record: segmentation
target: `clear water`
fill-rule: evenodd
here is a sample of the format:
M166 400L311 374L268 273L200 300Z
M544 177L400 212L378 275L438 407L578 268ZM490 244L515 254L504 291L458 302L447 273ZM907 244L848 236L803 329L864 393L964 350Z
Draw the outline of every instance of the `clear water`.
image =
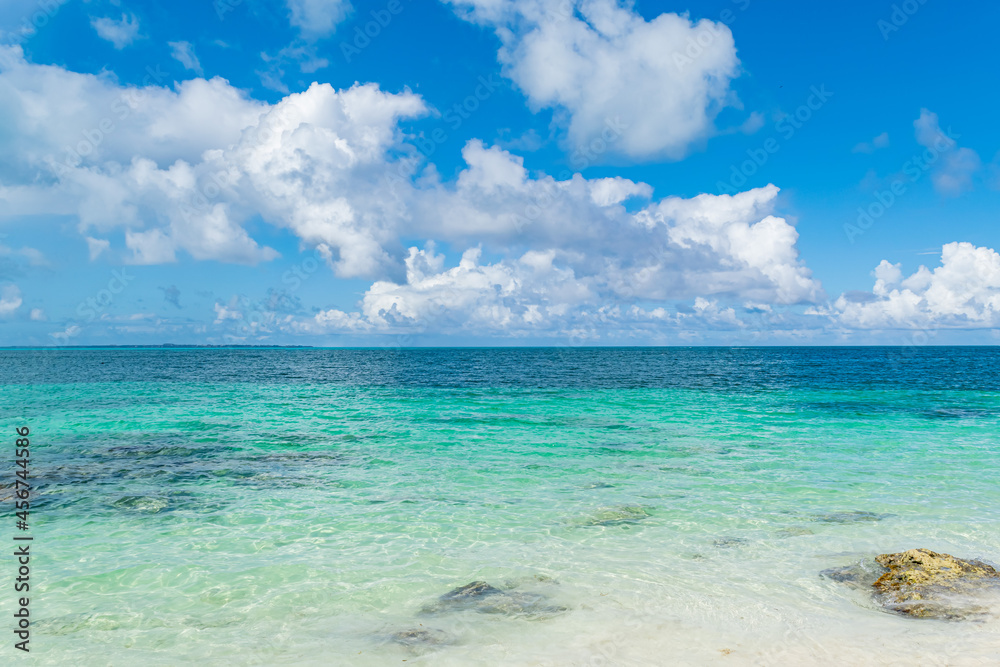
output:
M757 664L987 665L1000 663L1000 612L978 623L919 620L884 613L864 594L819 576L820 570L920 546L993 563L1000 558L1000 351L994 348L219 350L0 350L0 422L7 433L24 423L32 428L35 481L32 651L25 664L69 665L282 664L568 665ZM545 595L545 612L509 615L465 611L420 612L441 594L477 579L516 593ZM412 629L428 629L441 643L406 645L391 636ZM6 593L0 608L8 619L14 594Z

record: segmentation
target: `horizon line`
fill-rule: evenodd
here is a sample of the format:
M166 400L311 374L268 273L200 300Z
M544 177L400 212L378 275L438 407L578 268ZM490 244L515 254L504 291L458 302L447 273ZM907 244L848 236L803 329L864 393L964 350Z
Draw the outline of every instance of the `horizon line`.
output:
M535 345L434 345L412 346L382 345L347 345L333 346L299 345L205 344L183 344L164 343L160 344L45 346L0 346L0 351L51 350L143 349L158 350L213 349L283 349L330 350L389 350L468 349L765 349L788 348L797 349L812 348L998 348L1000 344L894 344L818 344L808 345L768 344L746 345Z

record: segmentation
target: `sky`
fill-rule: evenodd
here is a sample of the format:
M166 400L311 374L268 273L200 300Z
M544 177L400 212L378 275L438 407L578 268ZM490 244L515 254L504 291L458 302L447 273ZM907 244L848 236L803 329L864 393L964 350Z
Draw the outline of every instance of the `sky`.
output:
M903 345L1000 343L1000 237L996 219L1000 180L995 37L1000 5L962 1L802 3L783 0L708 0L696 3L594 0L4 0L0 10L0 346L189 344L316 345Z

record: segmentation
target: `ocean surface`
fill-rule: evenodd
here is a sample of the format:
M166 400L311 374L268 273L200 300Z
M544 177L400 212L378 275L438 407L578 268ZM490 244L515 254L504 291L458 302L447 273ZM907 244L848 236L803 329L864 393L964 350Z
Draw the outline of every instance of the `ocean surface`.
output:
M0 498L11 494L15 426L30 426L32 446L32 652L15 663L46 665L729 665L1000 665L1000 604L984 620L956 622L916 619L887 613L865 593L820 576L820 571L919 546L997 564L1000 559L1000 348L904 348L160 349L0 350L0 421L9 441ZM438 599L455 588L478 580L504 591L505 606L482 608ZM13 558L0 558L3 663L12 664ZM14 533L12 501L4 502L4 542Z

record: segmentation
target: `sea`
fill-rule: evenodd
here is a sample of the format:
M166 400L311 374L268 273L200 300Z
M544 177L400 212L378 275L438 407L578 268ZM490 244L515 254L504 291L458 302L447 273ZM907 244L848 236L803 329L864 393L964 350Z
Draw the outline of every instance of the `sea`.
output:
M973 621L918 619L889 612L866 591L821 575L827 569L869 562L877 554L922 548L1000 563L1000 347L898 347L620 348L154 348L0 349L0 426L5 434L0 572L0 650L4 664L130 665L995 665L1000 664L1000 603ZM13 537L31 535L30 654L15 650L15 610ZM15 428L30 429L31 510L24 531L14 528ZM453 592L475 582L492 595L480 597Z

